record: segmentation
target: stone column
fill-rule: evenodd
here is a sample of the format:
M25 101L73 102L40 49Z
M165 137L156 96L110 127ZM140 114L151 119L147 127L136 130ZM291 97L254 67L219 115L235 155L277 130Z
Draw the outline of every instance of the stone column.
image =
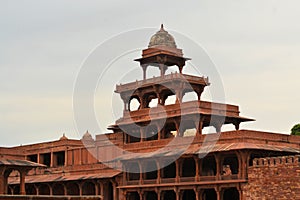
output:
M26 195L25 184L25 182L26 170L19 170L20 176L20 194L22 195Z
M176 175L175 182L178 183L180 179L180 166L179 168L180 163L178 159L175 161L176 171Z
M221 179L221 160L219 155L218 154L214 154L214 155L216 162L216 179L219 180Z
M196 173L195 176L195 182L198 182L199 180L199 160L197 156L194 157L196 170L195 173Z
M147 79L146 78L146 74L147 66L146 64L142 64L141 66L143 70L143 80Z

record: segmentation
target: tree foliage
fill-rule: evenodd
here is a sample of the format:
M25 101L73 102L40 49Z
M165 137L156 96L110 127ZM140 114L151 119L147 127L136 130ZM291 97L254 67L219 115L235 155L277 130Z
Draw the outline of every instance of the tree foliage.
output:
M291 135L299 135L300 137L300 124L296 124L296 126L295 124L291 130Z

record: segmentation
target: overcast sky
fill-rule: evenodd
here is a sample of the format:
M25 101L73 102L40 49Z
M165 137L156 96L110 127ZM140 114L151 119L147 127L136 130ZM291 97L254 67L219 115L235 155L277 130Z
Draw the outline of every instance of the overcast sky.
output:
M263 0L239 1L235 0L163 1L142 1L138 0L120 1L113 0L105 1L76 1L54 0L49 1L11 0L0 0L0 7L0 142L0 146L10 146L58 139L64 133L70 138L79 138L83 131L77 133L73 110L73 90L77 75L81 68L83 62L87 57L97 46L115 35L135 29L152 28L159 29L160 24L164 23L166 29L174 32L178 32L185 35L204 48L216 67L221 77L226 97L226 102L240 106L241 115L256 119L256 122L246 123L240 128L269 131L281 133L289 133L291 128L295 123L299 123L300 99L299 85L300 63L300 2L296 0ZM105 108L112 105L111 101L108 105L97 106L98 111L107 116L112 116ZM107 130L97 130L87 125L86 129L95 134L107 132ZM107 126L114 123L115 118L107 117L104 121ZM155 32L149 31L149 37L144 41L146 47L150 38ZM112 93L112 91L102 90L103 98ZM115 80L121 80L122 74L116 73ZM131 60L137 57L134 54L130 61L133 66L138 65ZM183 43L177 42L178 47L184 47Z

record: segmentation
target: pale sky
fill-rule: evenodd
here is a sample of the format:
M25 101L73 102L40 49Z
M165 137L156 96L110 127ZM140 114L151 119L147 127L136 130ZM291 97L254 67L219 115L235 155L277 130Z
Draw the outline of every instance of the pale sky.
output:
M149 35L142 42L146 48L151 37L163 22L167 31L181 33L203 47L215 65L222 80L227 103L240 105L241 116L252 117L257 121L243 124L241 128L288 134L293 125L300 122L299 116L300 106L299 78L300 70L300 2L296 0L248 0L239 1L235 0L163 1L142 1L138 0L126 1L83 1L47 0L43 1L23 0L0 0L0 107L0 146L11 146L58 139L64 132L68 138L80 138L83 133L82 129L77 133L73 109L73 91L77 76L84 61L95 48L115 35L131 30L149 28ZM115 122L111 112L107 111L118 100L109 98L106 105L96 105L97 113L101 113L100 120L107 126ZM112 88L105 88L95 99L104 99L112 95ZM140 53L130 54L125 58L131 65L138 67L133 61ZM87 123L86 128L93 134L104 133L108 130L91 128ZM123 75L116 70L112 79L123 82ZM179 47L183 49L187 58L189 50L184 48L185 44L176 40ZM127 65L119 61L114 64L126 69ZM122 48L128 41L118 42ZM141 75L132 80L141 79ZM133 39L131 43L139 43Z

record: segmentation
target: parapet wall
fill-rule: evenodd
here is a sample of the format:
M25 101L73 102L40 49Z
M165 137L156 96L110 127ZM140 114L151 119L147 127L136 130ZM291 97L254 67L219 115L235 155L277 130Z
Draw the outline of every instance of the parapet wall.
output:
M258 200L256 199L265 200L285 200L287 199L292 200L296 200L300 199L300 154L295 156L270 157L255 159L253 161L253 166L249 167L248 172L248 183L243 186L243 199L252 200Z

